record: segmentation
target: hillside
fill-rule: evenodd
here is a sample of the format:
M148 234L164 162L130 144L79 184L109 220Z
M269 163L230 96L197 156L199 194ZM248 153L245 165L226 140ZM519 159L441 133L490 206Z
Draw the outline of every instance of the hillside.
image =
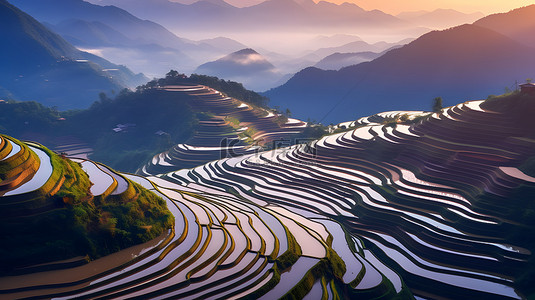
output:
M485 100L464 102L435 113L415 111L399 111L380 113L341 125L341 132L327 136L308 144L216 161L192 169L160 174L158 178L179 184L184 188L230 191L254 202L280 205L308 218L320 215L338 220L351 234L359 237L375 257L398 273L416 296L434 299L522 299L533 297L533 256L535 244L531 237L535 232L535 143L534 120L530 115L535 109L535 95L516 93ZM363 266L346 264L347 272L359 273Z
M143 20L116 6L105 6L97 5L81 0L11 0L14 4L48 26L74 45L118 63L126 65L138 72L142 72L152 77L159 77L169 70L170 66L179 67L182 71L190 73L200 64L207 61L228 53L228 45L219 46L217 40L196 42L179 37L158 23L159 19ZM234 48L230 51L235 51L239 49Z
M449 106L457 99L484 98L491 94L501 94L505 88L514 88L515 81L521 82L527 78L532 78L535 70L535 61L532 57L533 49L496 32L474 25L465 25L442 31L434 31L424 35L403 47L389 51L384 55L370 62L344 68L338 71L323 71L313 68L304 69L298 73L285 84L265 93L271 100L272 105L287 107L298 117L303 119L310 118L326 123L334 123L370 114L377 110L396 110L401 109L424 110L430 107L432 98L441 96Z
M205 44L225 52L234 52L247 47L243 44L239 42L229 38L223 37L218 37L214 38L201 40L197 42L201 45Z
M355 65L375 59L384 53L367 52L347 53L338 53L338 52L325 57L313 66L323 70L338 70L344 67Z
M55 154L41 145L33 143L24 143L4 135L0 135L0 197L2 201L0 236L5 242L0 249L0 275L25 273L65 268L87 263L88 261L155 238L171 227L173 218L162 199L107 167L90 161L73 161Z
M535 31L535 4L513 10L509 12L490 15L475 22L473 24L490 29L505 35L519 42L535 48L535 38L532 33Z
M80 20L88 22L97 22L115 30L132 41L138 40L143 40L147 43L155 43L170 47L182 46L186 44L185 40L179 38L160 25L150 21L140 19L117 7L111 6L102 6L96 5L80 0L13 0L10 2L31 15L39 21L49 23L63 28L60 23L69 20ZM70 30L76 30L76 28L70 28ZM79 38L85 38L82 34Z
M319 57L325 57L332 54L339 52L340 53L346 53L369 52L381 52L407 44L414 39L409 38L400 41L392 43L384 42L377 42L372 44L362 41L355 41L343 44L339 46L331 47L323 47L316 50L309 54L315 55Z
M124 67L115 65L101 58L79 51L56 34L50 31L30 16L3 0L0 3L0 14L1 18L0 37L4 41L0 63L4 67L0 75L1 97L23 100L30 100L37 99L48 106L56 106L61 109L69 109L87 107L98 98L98 93L105 91L118 91L130 84L136 84L145 79L143 75L136 75Z
M318 126L314 128L302 121L249 104L227 96L220 92L206 86L182 83L178 84L161 86L161 90L169 95L193 97L194 101L190 102L194 112L207 112L198 122L193 136L183 143L177 144L163 152L156 155L135 172L139 174L145 175L198 166L208 162L226 157L234 157L258 152L268 148L279 148L299 143L299 139L306 141L324 133L324 129Z
M50 28L72 44L77 46L86 48L97 47L108 47L120 45L121 46L131 46L135 44L135 42L127 37L125 35L106 24L96 21L87 21L79 19L69 19L56 24L45 23Z
M410 22L416 25L434 29L443 29L468 23L471 23L486 16L482 12L473 13L464 13L451 9L437 9L433 11L425 11L405 12L395 15L400 19Z
M334 297L375 297L404 298L412 297L400 277L380 262L365 248L359 239L346 233L338 222L318 215L305 217L280 206L250 201L238 195L200 186L197 190L192 184L188 188L174 182L153 177L145 178L133 175L116 174L95 162L82 161L82 168L88 172L90 180L98 179L90 189L94 193L116 191L128 184L127 191L117 195L113 192L108 198L116 197L129 203L123 208L118 207L117 201L105 202L111 206L109 213L105 208L99 219L102 230L114 233L112 241L121 240L126 234L122 226L122 220L116 212L135 207L133 203L140 202L140 197L132 199L131 187L145 187L165 200L174 217L174 222L170 216L160 217L157 209L142 201L142 212L131 216L138 231L153 232L156 226L145 223L149 219L165 220L165 224L172 222L172 230L158 239L141 247L132 247L80 266L78 260L62 261L24 270L32 274L0 277L0 293L7 298L99 298L137 297L142 298L216 298L243 297L277 299L283 297L299 298L330 294ZM8 236L14 245L2 245L2 250L18 247L18 252L3 251L2 259L23 254L23 250L45 249L56 254L60 250L49 240L52 233L79 229L56 221L56 226L65 225L62 229L50 229L31 222L24 223L19 216L16 221L33 232L30 236ZM8 148L18 142L2 135L0 158L15 159ZM88 216L76 205L72 210L75 221L85 220ZM27 248L25 242L32 241L38 242L42 239L48 239L39 246ZM14 165L2 163L3 172L14 170ZM3 194L0 198L4 206L13 197ZM98 249L106 249L114 245L94 245ZM39 253L39 258L51 258L48 253ZM108 187L110 180L120 184ZM2 225L13 219L2 218ZM71 163L78 172L81 166ZM58 241L56 246L69 246ZM20 200L18 206L28 205ZM15 232L21 228L9 227Z
M174 217L173 230L148 243L88 262L82 257L16 270L32 274L0 277L0 293L7 298L216 298L243 297L272 299L313 297L320 295L356 299L409 299L413 297L471 299L520 299L533 297L535 290L532 285L534 242L529 238L535 234L535 123L531 115L535 108L535 94L528 92L515 92L485 100L469 101L431 113L419 111L396 111L380 113L338 125L335 133L305 144L221 159L190 169L176 169L161 175L158 168L148 177L116 173L95 162L78 160L81 165L51 153L38 144L20 142L4 135L0 137L0 186L3 217L0 230L16 234L5 238L15 242L2 246L3 258L25 254L22 250L11 251L11 247L47 251L32 258L57 257L65 243L43 243L26 248L27 242L38 242L54 233L79 231L80 226L63 226L61 230L46 230L32 222L55 212L71 211L77 223L88 219L82 208L103 206L96 229L114 233L114 241L125 236L117 204L126 201L129 209L141 198L132 195L142 186L164 199ZM162 86L162 92L174 95L193 93L204 107L213 99L212 110L218 113L230 108L230 100L223 101L216 92L200 86ZM153 218L168 224L171 216L161 218L141 200L141 211L134 209L134 230L151 231L155 227L138 222ZM222 133L216 130L203 130L197 137L209 137L208 133ZM159 167L172 169L165 156ZM33 229L28 237L18 233L23 228ZM95 206L86 205L93 194ZM110 249L110 243L97 249ZM60 227L65 221L52 223Z
M154 155L194 139L203 128L203 124L213 119L217 123L211 145L218 148L225 135L217 135L225 133L245 139L236 146L243 147L255 143L269 146L274 139L294 137L299 134L303 138L321 134L324 129L320 127L307 128L303 122L296 120L288 120L286 116L276 115L268 107L266 98L246 89L239 83L222 80L215 77L196 75L185 77L175 71L170 71L166 78L151 81L134 92L124 90L112 98L104 94L89 109L74 111L60 111L32 102L0 102L0 132L36 141L63 152L66 146L81 144L80 149L87 149L87 153L92 152L91 158L125 172L134 172ZM220 152L216 151L204 158L194 156L186 159L197 164L187 166L192 167L220 157ZM181 89L175 86L186 86ZM249 130L239 130L245 127Z
M275 82L279 81L282 76L275 67L265 58L253 49L247 48L232 53L217 60L200 65L195 71L196 74L201 74L213 76L243 83L247 88L258 91L263 91L273 86Z

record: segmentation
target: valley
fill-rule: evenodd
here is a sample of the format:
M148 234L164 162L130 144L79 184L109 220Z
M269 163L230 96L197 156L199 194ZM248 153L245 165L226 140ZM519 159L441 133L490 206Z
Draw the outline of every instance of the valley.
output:
M148 0L141 3L123 0L0 0L0 36L5 41L0 53L0 299L532 299L535 295L535 146L535 98L533 42L535 7L532 3L502 5L475 0L457 4L438 1L425 3L316 0Z

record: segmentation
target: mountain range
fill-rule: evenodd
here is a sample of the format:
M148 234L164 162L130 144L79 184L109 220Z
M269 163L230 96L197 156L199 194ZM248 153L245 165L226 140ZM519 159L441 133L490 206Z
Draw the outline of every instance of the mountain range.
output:
M413 39L406 39L396 43L381 42L370 44L363 41L354 35L356 31L377 34L393 34L402 37L415 36L427 31L422 25L428 21L430 27L439 27L474 19L480 14L465 14L450 10L438 10L431 12L414 12L393 16L377 10L367 11L354 4L345 3L339 5L324 1L316 3L311 0L271 0L247 7L235 7L222 0L204 0L186 4L163 0L152 1L96 0L89 2L81 0L13 0L14 4L38 19L78 48L103 57L113 62L127 65L133 70L157 77L161 76L172 67L186 73L196 72L199 65L216 60L229 53L249 47L228 37L221 37L226 34L235 35L257 44L250 35L254 33L258 41L258 32L277 35L289 31L306 33L313 29L321 29L319 36L332 34L323 39L324 45L305 52L305 56L279 54L280 60L268 55L274 49L263 49L265 45L254 46L284 74L292 74L305 67L314 65L324 58L335 53L381 52L395 45L404 44ZM257 80L250 80L249 88L259 90L274 87ZM357 58L347 62L341 60L329 68L341 67L369 60ZM310 43L314 48L323 43L319 37L315 42ZM177 36L177 34L199 39L195 41ZM300 43L296 39L279 44ZM219 37L207 39L206 32ZM279 84L284 81L270 80L271 84ZM346 42L334 45L333 41ZM349 33L331 35L343 31Z
M113 6L100 6L81 0L13 0L12 3L42 22L77 47L104 57L117 63L126 64L134 70L145 73L151 76L161 76L173 67L189 72L207 59L219 57L231 51L236 51L246 46L228 38L213 38L196 41L180 38L156 22L141 19L120 8Z
M339 52L333 54L326 57L313 66L324 70L338 70L341 68L353 65L356 65L365 62L370 61L379 57L385 53L368 52L346 53L337 53Z
M433 11L423 11L403 12L395 15L400 19L413 23L415 25L436 29L442 29L466 23L471 23L485 16L482 12L470 13L464 13L451 9L437 9Z
M403 27L408 29L412 25L395 17L376 10L372 11L366 11L356 5L347 3L339 5L324 1L316 3L311 0L298 1L290 0L269 0L252 6L240 8L231 5L222 0L198 1L191 4L184 4L165 0L145 1L102 0L99 4L109 4L124 8L140 18L155 20L174 31L178 32L186 30L200 31L208 29L215 30L231 30L243 31L245 23L247 30L271 30L275 29L326 28L360 27L367 28Z
M165 47L174 47L187 45L186 41L178 37L160 25L154 22L140 19L117 7L111 6L102 6L96 5L80 0L12 0L11 3L32 16L39 21L57 25L69 20L82 20L88 22L98 22L121 33L124 37L128 38L130 43L143 44L157 43ZM66 28L69 23L65 23L59 28ZM84 38L82 34L77 38ZM74 31L77 28L70 28Z
M27 100L39 99L40 102L49 106L55 106L61 109L68 109L86 107L98 98L98 94L103 91L118 91L128 86L134 86L145 81L146 77L141 74L135 75L126 67L113 64L101 58L85 52L79 51L59 36L51 31L31 17L6 1L2 0L0 4L0 37L3 41L0 63L3 69L0 75L0 97Z
M153 2L96 1L97 5L81 0L13 0L14 3L80 49L105 58L113 62L126 65L137 72L142 72L151 77L158 77L164 74L171 68L176 68L185 73L194 73L199 65L219 59L224 55L249 47L228 37L207 38L196 41L179 37L172 32L184 33L198 38L205 36L207 30L212 35L246 32L269 31L277 36L290 28L313 28L323 26L334 32L346 27L359 28L366 24L380 31L395 28L408 28L413 26L390 15L377 11L366 11L355 5L346 4L340 5L325 2L272 0L248 7L238 8L223 1L199 1L188 5L164 0ZM337 34L312 41L303 58L298 55L278 54L281 59L266 56L284 75L270 76L269 81L240 77L229 77L228 79L244 81L248 88L259 90L266 90L284 82L292 74L305 67L313 65L325 57L338 52L343 53L369 51L380 52L394 45L406 43L407 39L397 43L381 42L370 44L351 34L343 35ZM170 31L154 21L161 22L174 31ZM274 49L262 50L263 53L271 53ZM115 4L122 7L112 6L101 6L105 4ZM121 8L127 8L132 14ZM210 72L209 74L226 74ZM204 31L199 34L194 33L198 31ZM245 23L247 30L243 30ZM143 20L138 17L152 20Z
M314 68L308 68L299 72L285 84L265 93L271 100L272 105L287 107L298 117L303 119L310 118L327 123L341 121L365 115L376 109L383 110L395 110L402 107L419 110L430 108L431 100L436 97L443 97L446 104L469 98L485 98L489 95L502 93L505 88L514 89L515 80L521 82L534 76L535 60L532 54L534 49L505 35L481 26L468 24L441 31L434 31L426 34L407 45L390 51L384 55L370 62L344 68L338 71L325 71ZM531 10L532 6L511 12L520 15L523 10Z
M384 41L373 43L368 43L364 41L355 41L344 44L339 46L329 47L323 47L311 52L307 55L312 55L315 57L324 58L332 54L337 53L347 53L370 52L382 52L392 48L407 44L415 39L410 38L402 40L398 42L384 42Z

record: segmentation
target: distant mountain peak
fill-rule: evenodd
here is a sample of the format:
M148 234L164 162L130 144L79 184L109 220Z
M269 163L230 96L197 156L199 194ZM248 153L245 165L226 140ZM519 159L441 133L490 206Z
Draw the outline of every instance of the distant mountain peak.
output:
M245 49L240 50L233 53L230 55L245 55L260 54L257 52L253 49L249 48L245 48Z
M264 57L254 50L250 48L246 48L241 50L240 50L227 55L213 62L210 62L202 65L200 68L213 65L213 64L226 63L230 62L235 66L262 66L262 69L271 69L275 68L271 63L264 58Z
M261 12L274 12L283 14L292 11L304 11L305 6L304 3L300 3L296 0L267 0L257 5L248 7L254 9L260 9Z
M292 0L298 4L303 5L303 6L306 5L315 5L315 2L312 0Z
M226 61L231 62L237 65L246 66L260 66L264 69L274 69L275 67L268 61L264 57L254 50L250 48L247 48L234 52L218 60L221 62Z
M223 0L200 0L198 1L193 3L192 5L197 5L206 4L215 5L221 7L234 7L234 6Z
M342 7L346 7L357 8L363 11L366 11L358 5L354 3L350 2L343 2L339 4L327 1L321 0L323 1L320 1L316 4L325 4Z
M203 74L240 82L246 86L250 85L254 90L264 90L268 88L268 84L272 84L280 79L281 75L273 64L260 54L251 48L245 48L227 55L217 60L205 63L199 66L194 72L198 74Z

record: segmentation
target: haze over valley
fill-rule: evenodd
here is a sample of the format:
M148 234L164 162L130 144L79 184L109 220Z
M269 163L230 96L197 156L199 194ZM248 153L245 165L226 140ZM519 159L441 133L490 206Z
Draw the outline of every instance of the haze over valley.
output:
M237 8L223 2L198 2L188 5L163 1L155 5L148 1L134 3L127 1L108 2L98 1L96 6L81 0L22 1L16 0L14 4L18 5L80 49L128 66L137 72L142 72L151 78L164 75L171 65L187 74L194 72L198 66L221 58L233 52L250 47L274 63L281 80L285 75L295 73L303 68L314 65L326 56L339 52L357 52L370 51L381 52L393 46L406 43L408 38L412 39L429 30L420 26L377 11L367 12L354 5L341 6L324 3L284 1L271 1L247 8ZM342 19L338 18L340 13L346 16ZM335 19L337 24L330 25ZM117 5L112 7L99 5Z

